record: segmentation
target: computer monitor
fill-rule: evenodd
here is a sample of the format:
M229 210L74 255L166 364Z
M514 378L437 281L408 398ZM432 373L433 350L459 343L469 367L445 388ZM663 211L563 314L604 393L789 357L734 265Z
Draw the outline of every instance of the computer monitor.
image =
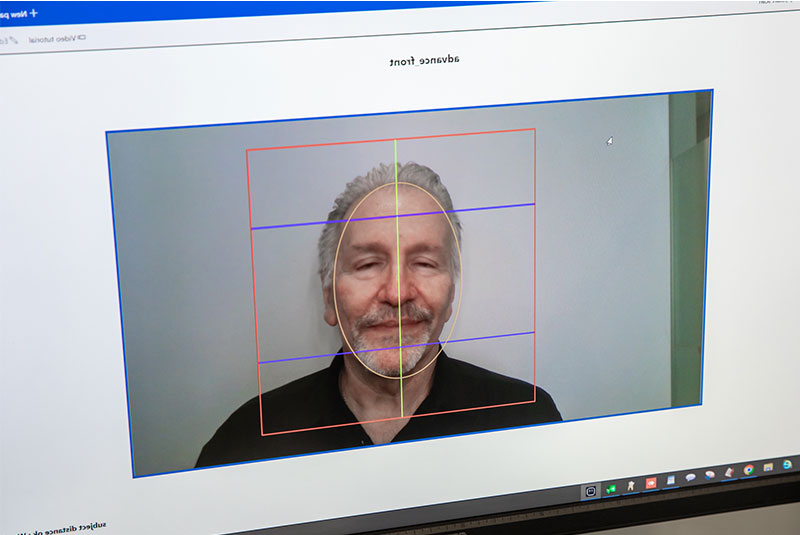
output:
M578 532L797 500L800 454L795 323L798 267L794 127L800 117L791 51L800 14L791 4L738 3L234 2L229 3L5 2L0 7L2 214L2 480L3 533L185 533Z

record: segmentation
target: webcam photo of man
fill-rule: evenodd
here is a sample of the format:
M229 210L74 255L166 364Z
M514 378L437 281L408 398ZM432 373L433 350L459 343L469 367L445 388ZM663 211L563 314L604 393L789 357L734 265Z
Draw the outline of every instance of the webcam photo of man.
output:
M457 359L457 349L445 351L441 342L444 325L456 312L461 264L461 225L447 189L434 171L422 164L382 164L349 182L335 201L318 241L319 267L325 322L340 333L341 347L329 367L257 396L232 413L203 448L196 465L201 467L515 427L561 420L560 412L547 392L524 381L507 377ZM504 354L488 356L500 360Z

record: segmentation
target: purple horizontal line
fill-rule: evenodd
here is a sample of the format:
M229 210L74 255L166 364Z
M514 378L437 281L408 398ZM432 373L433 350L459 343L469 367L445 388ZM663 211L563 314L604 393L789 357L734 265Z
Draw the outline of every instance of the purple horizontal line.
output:
M534 331L521 332L480 337L451 340L446 343L451 343L491 339L527 335L533 335ZM298 357L280 359L264 361L260 361L259 364L263 364L301 360L325 357L331 357L349 354L350 350L345 352ZM440 341L401 346L405 348L433 345L438 345ZM356 353L375 351L398 349L399 347L389 347L356 351Z
M251 230L259 230L306 226L337 223L345 223L349 220L342 220L320 221L275 225L252 227ZM535 206L535 203L521 203L519 204L499 205L493 206L447 210L443 212L447 213L466 212L520 207ZM406 214L393 215L358 218L353 218L348 221L361 221L387 219L401 217L408 217L426 215L434 215L442 213L442 211L434 211L432 212L426 212Z

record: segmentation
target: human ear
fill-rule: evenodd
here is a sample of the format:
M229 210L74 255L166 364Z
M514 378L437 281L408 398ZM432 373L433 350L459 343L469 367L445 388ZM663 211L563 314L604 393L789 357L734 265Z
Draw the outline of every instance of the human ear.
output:
M453 303L455 288L455 284L451 284L450 289L449 303L445 314L444 323L446 323L450 318L452 314L453 310Z
M448 307L446 313L445 312L444 322L442 323L446 323L450 318L451 317L453 308L451 303Z
M323 286L322 290L323 294L323 299L325 307L324 316L325 322L332 326L336 326L338 323L335 310L333 303L332 286L326 286L328 287Z

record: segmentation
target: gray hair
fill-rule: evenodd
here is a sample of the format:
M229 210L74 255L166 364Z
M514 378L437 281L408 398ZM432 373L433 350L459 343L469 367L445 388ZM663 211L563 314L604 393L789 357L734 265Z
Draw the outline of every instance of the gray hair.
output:
M350 208L375 189L395 181L395 170L393 164L380 164L365 175L357 177L346 185L345 189L336 199L321 233L318 244L319 272L323 287L331 287L336 250L345 224L345 215ZM437 200L448 214L454 230L459 249L461 245L461 225L458 215L453 212L453 204L448 191L437 174L428 167L411 162L404 164L397 164L397 181L410 183L424 189ZM455 279L459 263L458 250L453 242L450 267Z

